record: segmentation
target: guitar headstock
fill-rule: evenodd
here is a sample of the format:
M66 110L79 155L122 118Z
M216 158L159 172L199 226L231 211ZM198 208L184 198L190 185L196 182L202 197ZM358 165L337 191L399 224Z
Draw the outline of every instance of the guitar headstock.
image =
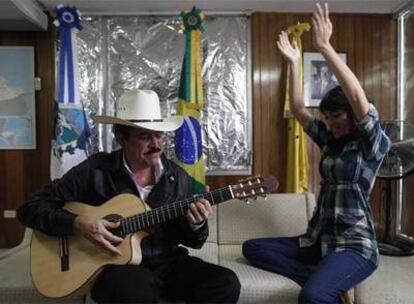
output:
M257 176L255 177L249 178L241 181L237 184L231 186L234 196L234 198L247 200L250 198L256 198L259 196L266 197L267 194L273 192L277 189L279 184L276 178L272 176L264 177Z

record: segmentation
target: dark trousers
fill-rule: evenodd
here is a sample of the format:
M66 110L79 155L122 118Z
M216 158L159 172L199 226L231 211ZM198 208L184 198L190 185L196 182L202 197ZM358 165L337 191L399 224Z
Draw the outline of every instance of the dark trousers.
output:
M93 300L99 303L157 303L161 297L171 300L183 300L188 303L236 303L239 297L240 291L240 283L235 273L228 269L217 265L205 262L198 258L186 255L180 255L161 265L153 266L130 265L116 266L111 266L105 269L103 273L99 276L91 291L91 296Z
M270 238L254 239L246 241L243 245L243 254L250 263L260 268L280 274L289 278L298 283L302 288L299 297L299 303L339 303L340 296L373 273L376 267L372 262L364 258L357 253L349 250L332 253L322 258L320 250L320 242L313 246L304 248L299 248L299 237L290 237L288 238Z

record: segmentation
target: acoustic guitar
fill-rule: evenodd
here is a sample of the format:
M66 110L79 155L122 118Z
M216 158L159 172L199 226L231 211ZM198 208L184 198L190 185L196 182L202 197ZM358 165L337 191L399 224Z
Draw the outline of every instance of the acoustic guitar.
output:
M77 202L69 202L65 204L64 208L75 214L84 215L120 222L120 226L110 231L124 240L116 247L122 252L122 256L111 255L101 248L93 244L82 236L78 235L59 237L50 236L38 231L34 231L31 239L30 258L31 275L34 285L40 293L47 297L57 298L86 293L96 278L106 265L140 264L142 257L140 247L141 240L149 234L144 230L178 217L184 216L191 203L195 202L200 198L206 199L213 205L232 199L247 199L262 196L277 189L278 183L274 177L256 177L242 181L238 184L232 185L195 196L151 210L148 205L133 194L120 194L100 206L92 206Z

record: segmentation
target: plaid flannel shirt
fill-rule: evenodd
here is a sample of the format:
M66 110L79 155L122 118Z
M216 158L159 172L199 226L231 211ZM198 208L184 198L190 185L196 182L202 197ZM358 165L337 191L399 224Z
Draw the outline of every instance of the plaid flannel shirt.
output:
M306 233L299 238L301 247L311 246L320 239L322 256L338 251L351 250L358 252L365 258L378 265L378 250L372 213L369 203L370 194L374 184L377 172L385 155L390 149L390 141L382 129L379 122L378 113L372 103L367 114L356 126L361 135L347 142L341 152L335 155L328 153L328 142L333 136L320 119L313 118L305 130L320 148L322 152L322 156L319 168L323 181L318 201Z

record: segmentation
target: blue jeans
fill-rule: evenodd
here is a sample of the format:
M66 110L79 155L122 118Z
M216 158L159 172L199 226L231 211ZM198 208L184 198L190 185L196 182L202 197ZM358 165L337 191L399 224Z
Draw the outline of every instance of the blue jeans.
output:
M298 283L302 288L299 297L299 303L339 303L339 299L341 295L366 278L375 271L376 265L356 252L348 250L332 253L324 257L321 257L320 242L310 247L299 248L299 237L287 237L285 238L265 238L248 240L243 245L243 254L250 263L257 267L280 274L289 278Z

